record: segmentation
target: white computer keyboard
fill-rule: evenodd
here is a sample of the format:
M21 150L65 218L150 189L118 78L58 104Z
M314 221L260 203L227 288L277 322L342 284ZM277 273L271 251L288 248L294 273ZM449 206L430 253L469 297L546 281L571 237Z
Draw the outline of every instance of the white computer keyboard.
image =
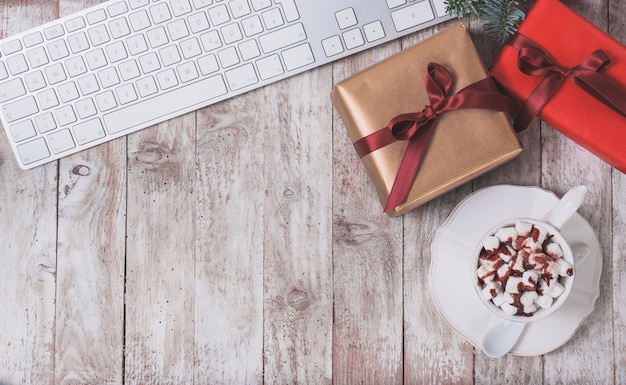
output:
M443 0L111 0L97 6L7 38L0 40L0 119L21 169L28 169L82 150L338 59L449 19Z

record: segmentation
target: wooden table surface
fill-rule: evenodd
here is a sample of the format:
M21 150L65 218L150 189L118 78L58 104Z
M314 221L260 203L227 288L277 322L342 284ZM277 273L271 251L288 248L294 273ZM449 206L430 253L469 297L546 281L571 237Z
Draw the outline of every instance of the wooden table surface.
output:
M328 98L334 83L452 24L447 23L164 123L30 171L19 170L3 134L0 143L0 384L389 384L508 383L626 384L626 252L626 177L537 119L520 137L525 150L517 159L396 219L383 215L374 191ZM603 253L601 293L593 311L567 344L543 356L488 358L447 325L436 311L429 292L430 247L436 230L460 201L475 190L498 184L539 186L560 195L577 184L587 184L590 193L580 212L596 231ZM97 0L0 0L0 33L5 36L101 2ZM567 0L563 2L621 41L626 42L626 2L619 0ZM488 66L500 45L485 38L480 27L471 21L470 32Z

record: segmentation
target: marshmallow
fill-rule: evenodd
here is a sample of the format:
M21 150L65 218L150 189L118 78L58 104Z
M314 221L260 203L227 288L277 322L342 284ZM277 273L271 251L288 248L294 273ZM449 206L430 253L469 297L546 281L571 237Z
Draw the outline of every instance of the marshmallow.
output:
M542 251L542 243L537 241L533 237L529 237L524 240L524 241L522 245L522 248L530 254L537 253Z
M551 296L547 295L542 295L537 298L536 303L538 305L542 308L545 309L551 307L554 300Z
M513 227L505 227L497 230L494 236L498 238L500 242L505 243L510 242L517 237L517 232L515 228Z
M558 282L553 282L551 286L552 289L551 290L549 293L549 294L552 298L556 298L560 296L565 290L564 286L562 285Z
M534 225L533 228L532 235L535 240L540 244L543 244L546 239L547 235L547 230L543 227L538 225Z
M558 274L561 276L572 276L573 274L573 266L568 262L563 259L559 259L557 262L557 266Z
M563 257L563 252L559 244L552 242L547 245L545 249L546 254L547 254L553 258L556 259Z
M521 281L522 283L522 278L517 276L510 276L506 283L505 291L508 293L512 293L516 294L519 293L519 288Z
M506 314L510 315L514 315L518 312L518 308L506 302L501 305L500 309L504 311Z
M495 297L492 298L492 301L495 306L499 307L505 302L506 298L505 294L501 291L498 291L498 292Z
M514 272L519 273L523 273L525 269L524 268L524 259L520 252L513 259L509 265L511 266L511 270Z
M522 278L522 284L524 289L526 290L530 290L534 292L535 291L538 280L538 275L535 271L531 270L528 270L523 273Z
M525 307L530 306L530 305L535 303L539 296L535 291L526 291L521 294L520 299L520 303Z
M508 279L508 278L510 274L510 268L509 264L505 263L504 263L497 269L496 274L501 281L504 280Z
M500 241L497 237L493 236L487 236L483 241L483 247L487 253L491 254L495 254L500 245Z
M526 237L530 236L533 225L527 222L518 221L520 222L516 222L515 227L516 231L519 236Z
M498 253L498 255L504 262L509 263L514 255L518 254L517 253L511 246L507 245L506 244L506 248L505 248Z
M482 295L485 300L489 300L495 297L499 291L497 287L494 282L489 282L487 283L486 283L482 291L481 292Z
M485 264L486 265L481 265L477 270L477 274L480 279L485 282L491 282L494 280L495 276L495 271L493 270L491 265Z
M534 253L528 256L528 264L532 266L533 266L533 270L540 270L538 271L544 270L548 263L548 257L546 254L542 253Z
M537 311L538 309L537 305L533 302L529 304L524 306L523 308L523 312L528 315L531 315Z
M523 244L525 240L527 237L518 236L518 237L513 240L511 244L511 245L513 248L513 249L518 251L522 249L523 248Z

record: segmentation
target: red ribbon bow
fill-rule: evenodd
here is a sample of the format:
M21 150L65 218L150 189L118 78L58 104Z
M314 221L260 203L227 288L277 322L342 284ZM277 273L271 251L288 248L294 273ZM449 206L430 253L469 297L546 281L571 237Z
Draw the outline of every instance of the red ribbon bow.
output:
M522 110L516 118L515 126L517 131L525 129L548 101L559 89L566 79L571 79L577 86L596 99L626 118L626 93L600 72L604 70L610 63L608 56L600 49L594 51L578 65L571 68L560 66L544 48L524 35L518 33L511 38L507 44L518 50L518 67L524 74L543 78L527 99Z
M425 86L431 104L426 106L422 111L398 115L392 119L387 126L355 142L354 146L360 158L397 140L409 140L408 145L402 160L384 210L386 212L396 207L406 201L420 164L422 158L430 140L437 117L445 112L465 108L477 108L512 113L516 107L510 98L497 93L494 83L489 77L466 87L454 95L450 95L452 88L452 74L443 66L436 63L429 63Z

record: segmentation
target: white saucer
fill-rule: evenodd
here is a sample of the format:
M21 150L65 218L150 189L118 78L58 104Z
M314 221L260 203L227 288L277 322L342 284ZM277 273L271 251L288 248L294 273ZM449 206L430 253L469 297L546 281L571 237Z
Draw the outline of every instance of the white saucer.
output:
M489 230L506 219L516 217L541 218L555 205L559 198L552 192L535 187L500 185L479 190L462 201L438 230L431 248L430 289L436 307L448 324L475 346L482 350L481 341L487 330L492 314L480 300L472 286L475 282L471 273L472 254L478 243ZM577 213L560 230L569 243L583 242L590 246L590 255L577 266L573 288L565 303L548 318L527 324L519 340L510 353L515 355L530 356L545 354L561 346L571 338L584 319L590 314L599 295L599 284L602 265L602 258L599 242L591 226Z

